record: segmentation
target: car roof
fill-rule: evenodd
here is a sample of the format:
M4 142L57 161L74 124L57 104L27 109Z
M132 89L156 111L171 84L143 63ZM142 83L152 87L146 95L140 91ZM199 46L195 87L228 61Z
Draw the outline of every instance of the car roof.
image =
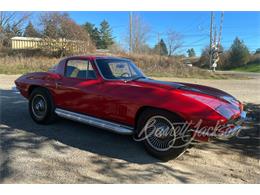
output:
M73 59L77 58L78 60L78 58L83 59L88 59L92 60L101 59L112 59L127 60L131 60L127 58L118 57L110 56L101 56L91 55L87 55L85 56L75 56L67 57L67 59Z

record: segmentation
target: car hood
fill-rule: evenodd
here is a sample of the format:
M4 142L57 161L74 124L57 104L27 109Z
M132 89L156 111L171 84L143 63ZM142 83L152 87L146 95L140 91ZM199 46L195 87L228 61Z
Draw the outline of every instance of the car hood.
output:
M214 97L232 104L238 105L239 103L239 102L236 98L229 94L221 90L214 88L206 86L188 83L174 82L162 81L146 78L142 79L141 79L138 81L148 83L152 85L165 86L180 90L189 91L197 93L204 94Z

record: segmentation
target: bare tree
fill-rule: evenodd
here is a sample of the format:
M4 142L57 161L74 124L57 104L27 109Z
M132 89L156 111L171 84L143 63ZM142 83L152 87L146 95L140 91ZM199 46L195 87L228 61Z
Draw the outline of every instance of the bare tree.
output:
M148 25L143 21L140 15L135 14L133 15L132 28L132 50L134 53L138 53L143 52L143 49L147 47L147 45L146 43L149 37L149 33L150 29Z
M67 13L53 12L48 12L41 15L40 20L41 24L43 27L43 36L54 39L59 39L59 38L72 40L76 40L89 41L90 38L88 34L81 26L77 24L71 19Z
M4 43L8 43L11 37L14 36L21 34L24 23L25 22L29 19L30 15L30 13L26 12L7 12L1 11L0 14L0 47L3 46Z
M168 49L168 54L169 56L173 55L176 51L177 50L182 47L183 43L182 40L182 35L177 32L170 29L170 30L167 31L166 36L166 42Z
M19 27L29 18L30 14L31 13L25 12L7 12L1 11L0 14L0 32L1 32L5 29L8 24L15 27Z
M43 37L45 40L45 42L51 43L51 47L56 47L59 52L60 50L60 56L64 55L64 52L69 51L70 53L74 46L70 46L73 45L78 45L76 46L83 45L88 51L94 49L94 45L92 43L89 35L82 27L77 24L71 19L67 13L53 12L47 12L40 17L41 24L43 27Z

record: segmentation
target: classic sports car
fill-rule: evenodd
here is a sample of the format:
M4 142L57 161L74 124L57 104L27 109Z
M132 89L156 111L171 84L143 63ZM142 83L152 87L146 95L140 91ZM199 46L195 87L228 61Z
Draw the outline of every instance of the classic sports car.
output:
M228 138L238 133L247 114L243 110L243 106L237 99L223 91L213 88L194 84L171 82L158 81L146 77L134 63L128 59L102 56L74 56L61 60L60 63L47 72L39 72L29 73L18 78L15 82L17 88L23 96L29 99L29 111L32 118L36 123L45 124L52 122L57 116L77 121L122 134L133 135L135 139L144 142L145 147L149 153L158 158L166 160L175 158L182 154L191 142L191 140L206 141L210 138Z

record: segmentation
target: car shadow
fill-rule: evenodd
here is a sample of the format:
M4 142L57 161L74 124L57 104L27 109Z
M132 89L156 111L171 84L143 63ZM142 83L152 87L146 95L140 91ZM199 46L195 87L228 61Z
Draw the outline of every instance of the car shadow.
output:
M142 145L142 143L134 141L131 136L120 135L104 130L98 128L64 119L60 119L55 123L48 125L39 125L32 121L31 117L29 115L27 105L27 100L11 90L0 90L1 100L1 124L8 126L11 129L20 129L28 132L64 143L65 145L95 153L136 163L143 164L161 162L146 153ZM247 115L249 120L246 124L246 128L242 130L238 137L235 137L226 141L219 140L213 142L216 144L223 144L228 148L233 149L246 155L259 159L260 143L260 104L245 103L245 109L248 113Z
M27 100L10 90L0 90L1 105L0 152L0 183L4 183L5 179L16 178L14 182L18 180L16 167L13 164L15 151L24 151L28 152L31 159L43 158L41 151L47 145L52 148L60 154L65 154L66 157L70 156L70 152L73 151L71 147L98 155L88 155L88 161L99 167L97 173L111 177L123 183L131 181L134 183L150 182L154 177L163 173L173 177L180 182L185 183L189 182L188 177L191 173L171 167L157 159L146 153L142 144L133 140L131 136L125 136L116 134L97 128L71 121L62 119L50 125L39 125L33 122L28 112ZM107 183L105 181L90 177L86 174L83 174L78 171L78 168L86 165L66 161L56 158L51 155L49 160L56 162L61 166L57 168L63 171L70 170L70 174L77 174L77 180L69 180L69 183ZM125 167L129 167L131 163L143 165L146 164L153 164L153 168L148 167L144 167L140 170L133 167L128 172L124 172ZM52 175L44 174L45 179L49 182L53 183L57 183L56 178ZM50 167L47 169L55 169L55 167ZM42 172L46 171L39 168Z
M10 90L1 90L2 110L1 124L8 126L10 131L14 129L18 129L36 134L36 135L41 136L58 141L68 146L69 146L94 153L131 162L142 164L158 162L159 161L146 153L141 143L134 141L131 136L126 136L117 134L91 126L79 123L64 119L58 119L55 123L48 125L40 125L33 122L29 115L28 111L27 100ZM62 148L56 147L56 149L62 152Z
M247 112L247 120L244 125L244 127L238 135L226 141L219 141L215 143L217 144L221 144L226 147L233 150L241 153L244 155L252 157L257 159L260 160L260 104L245 103L244 108Z
M247 113L247 121L244 123L243 128L238 135L226 140L213 140L208 144L207 144L206 148L211 150L221 155L222 154L227 154L231 151L242 154L243 156L247 156L260 160L260 104L244 103L244 109ZM201 149L206 146L205 145L197 145L197 148ZM220 148L226 149L228 151L222 150L220 150Z
M39 155L39 151L46 143L56 150L57 152L66 154L70 152L71 147L99 155L91 155L89 160L96 165L100 165L99 173L119 178L123 182L132 177L132 182L143 182L143 179L149 181L152 177L166 172L169 176L174 177L181 182L185 183L189 182L189 177L192 173L176 169L165 164L146 153L142 144L133 140L131 136L125 136L112 133L101 129L86 125L63 119L59 120L51 125L39 125L33 122L28 112L27 100L10 90L0 90L0 108L1 112L0 119L1 123L0 134L0 184L4 179L14 175L14 167L11 168L13 151L18 148L24 150L29 151L31 156ZM247 130L242 131L243 139L239 138L234 138L227 141L214 141L213 145L221 147L215 147L211 144L195 145L196 149L207 150L211 150L221 155L226 152L224 149L240 153L244 155L259 159L259 147L260 143L259 116L260 105L256 104L246 104L245 109L249 111L249 116L252 120L247 125ZM138 170L132 169L132 174L117 171L128 167L130 163L143 164L152 164L157 165L152 169ZM86 175L82 175L80 182L85 182L105 183L101 180L94 181L92 177L88 179ZM60 162L65 169L74 166L80 166L72 164ZM188 153L185 158L189 160L196 158L200 158L200 156L195 156ZM177 161L182 164L182 159ZM109 158L102 158L102 156L107 157ZM118 159L123 161L116 161ZM136 175L139 176L140 181ZM22 132L26 132L24 135Z

